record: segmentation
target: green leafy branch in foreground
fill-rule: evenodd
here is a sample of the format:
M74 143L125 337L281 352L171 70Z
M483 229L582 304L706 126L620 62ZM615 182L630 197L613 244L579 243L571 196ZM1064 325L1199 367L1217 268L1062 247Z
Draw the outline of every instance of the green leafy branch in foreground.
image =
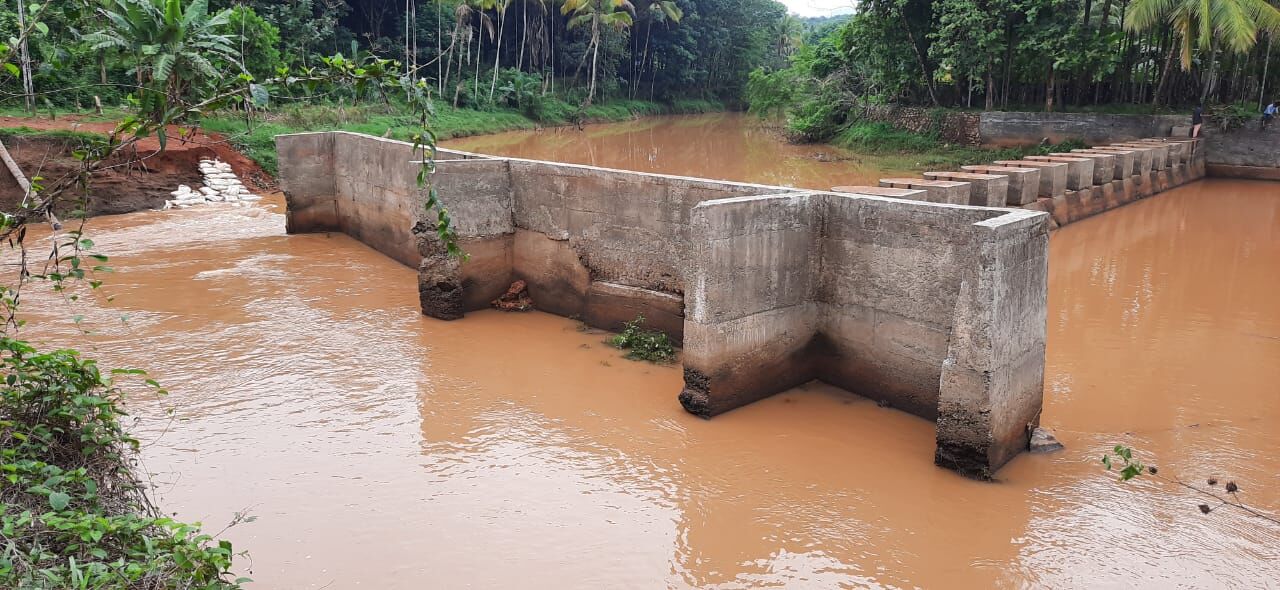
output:
M157 394L166 393L141 370L121 369L105 373L93 362L68 349L42 353L28 344L3 335L0 339L0 362L5 376L0 401L0 506L0 588L192 588L233 590L248 579L229 581L233 555L231 543L199 532L199 525L183 523L161 514L148 498L145 484L132 471L140 443L121 424L126 415L121 405L124 393L116 378L140 378Z
M632 360L638 360L656 363L669 363L675 360L676 354L668 336L662 332L647 330L642 327L645 321L644 316L638 316L633 320L625 324L622 332L610 338L607 342L613 347L627 351L625 357Z
M1171 478L1163 476L1155 465L1146 465L1136 457L1132 448L1124 445L1116 445L1111 452L1103 454L1101 462L1108 471L1118 471L1120 481L1127 481L1143 476L1149 476L1168 483L1174 484L1216 500L1216 504L1202 503L1197 506L1200 512L1206 515L1224 506L1232 507L1280 526L1280 518L1244 504L1239 498L1240 486L1234 481L1227 481L1223 486L1226 496L1216 492L1219 481L1217 477L1209 477L1206 481L1208 488L1202 488L1183 481L1175 477Z

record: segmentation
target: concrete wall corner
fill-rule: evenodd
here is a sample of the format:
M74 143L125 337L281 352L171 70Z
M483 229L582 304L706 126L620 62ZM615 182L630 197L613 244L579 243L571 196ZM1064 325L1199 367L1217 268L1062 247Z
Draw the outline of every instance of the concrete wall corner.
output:
M819 210L825 202L821 195L791 194L787 195L731 198L703 202L692 209L691 264L687 275L684 332L685 387L678 398L687 411L702 417L711 417L814 379L812 347L815 343L818 310L813 301L820 217Z
M280 187L286 198L286 231L291 234L332 231L340 231L341 225L336 206L335 167L335 138L331 132L280 135L275 137L279 166L278 174Z
M972 225L980 239L975 240L975 263L967 269L956 304L947 355L942 368L938 406L936 463L972 477L989 480L998 468L1026 448L1030 432L1038 423L1042 403L1047 313L1048 255L1048 215L1023 210Z

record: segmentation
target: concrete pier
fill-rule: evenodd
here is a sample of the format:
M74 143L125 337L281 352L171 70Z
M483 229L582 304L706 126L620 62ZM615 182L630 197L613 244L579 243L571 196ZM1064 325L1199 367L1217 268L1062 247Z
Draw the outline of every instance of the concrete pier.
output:
M964 171L1003 176L1009 178L1007 196L1004 205L1011 206L1020 206L1032 203L1037 199L1040 187L1040 170L1036 168L1028 168L994 165L961 166Z
M998 175L968 172L933 171L921 174L928 180L939 180L968 183L970 190L968 205L1000 207L1005 206L1009 188L1009 177L1004 175Z
M1066 163L1025 160L1000 160L993 163L997 165L1040 169L1041 174L1040 179L1039 196L1051 198L1063 195L1067 189L1068 167Z
M1054 156L1026 156L1026 160L1063 163L1067 164L1067 170L1066 189L1071 190L1079 190L1093 185L1093 173L1094 165L1092 160L1086 158Z
M970 187L965 183L961 182L908 178L889 178L880 180L880 187L904 189L913 189L925 191L927 201L937 203L962 204L969 204L970 198Z
M1075 153L1068 152L1064 153L1051 153L1050 156L1059 157L1084 158L1093 161L1093 172L1092 185L1102 185L1114 179L1116 158L1115 154L1083 153Z

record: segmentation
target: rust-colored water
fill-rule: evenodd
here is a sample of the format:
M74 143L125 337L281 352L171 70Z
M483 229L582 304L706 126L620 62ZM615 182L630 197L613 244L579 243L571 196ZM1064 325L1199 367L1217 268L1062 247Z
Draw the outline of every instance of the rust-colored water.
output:
M838 186L877 185L880 178L900 176L919 176L907 170L923 167L906 156L878 156L861 154L825 145L793 145L782 142L754 116L740 113L715 113L711 114L644 118L622 123L587 125L583 132L572 128L520 131L452 140L442 144L448 148L494 155L565 162L628 170L823 190Z
M173 393L164 400L138 398L131 405L163 506L216 530L243 509L259 517L225 534L253 557L241 564L261 588L967 588L1280 588L1280 527L1226 508L1201 516L1193 492L1151 478L1120 484L1097 461L1115 443L1131 444L1165 476L1199 480L1211 475L1239 480L1244 501L1280 513L1280 271L1280 192L1275 184L1207 180L1065 228L1052 237L1050 332L1045 422L1068 446L1061 454L1018 457L992 485L970 481L932 466L933 424L814 383L705 422L684 413L677 402L680 369L628 362L570 320L542 314L477 313L452 324L418 314L414 272L342 235L285 235L279 210L218 209L144 213L94 220L90 232L118 270L109 282L114 304L96 297L74 304L33 303L31 337L67 343L77 313L91 331L92 354L114 364L149 368Z

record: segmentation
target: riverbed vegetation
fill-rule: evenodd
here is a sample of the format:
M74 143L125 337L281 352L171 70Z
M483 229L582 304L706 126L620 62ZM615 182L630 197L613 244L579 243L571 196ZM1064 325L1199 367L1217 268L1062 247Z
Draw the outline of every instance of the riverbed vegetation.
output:
M665 333L644 328L645 318L638 315L634 320L625 323L623 330L609 339L608 344L625 352L625 357L632 360L644 361L661 364L673 362L676 357L675 349L669 338Z

